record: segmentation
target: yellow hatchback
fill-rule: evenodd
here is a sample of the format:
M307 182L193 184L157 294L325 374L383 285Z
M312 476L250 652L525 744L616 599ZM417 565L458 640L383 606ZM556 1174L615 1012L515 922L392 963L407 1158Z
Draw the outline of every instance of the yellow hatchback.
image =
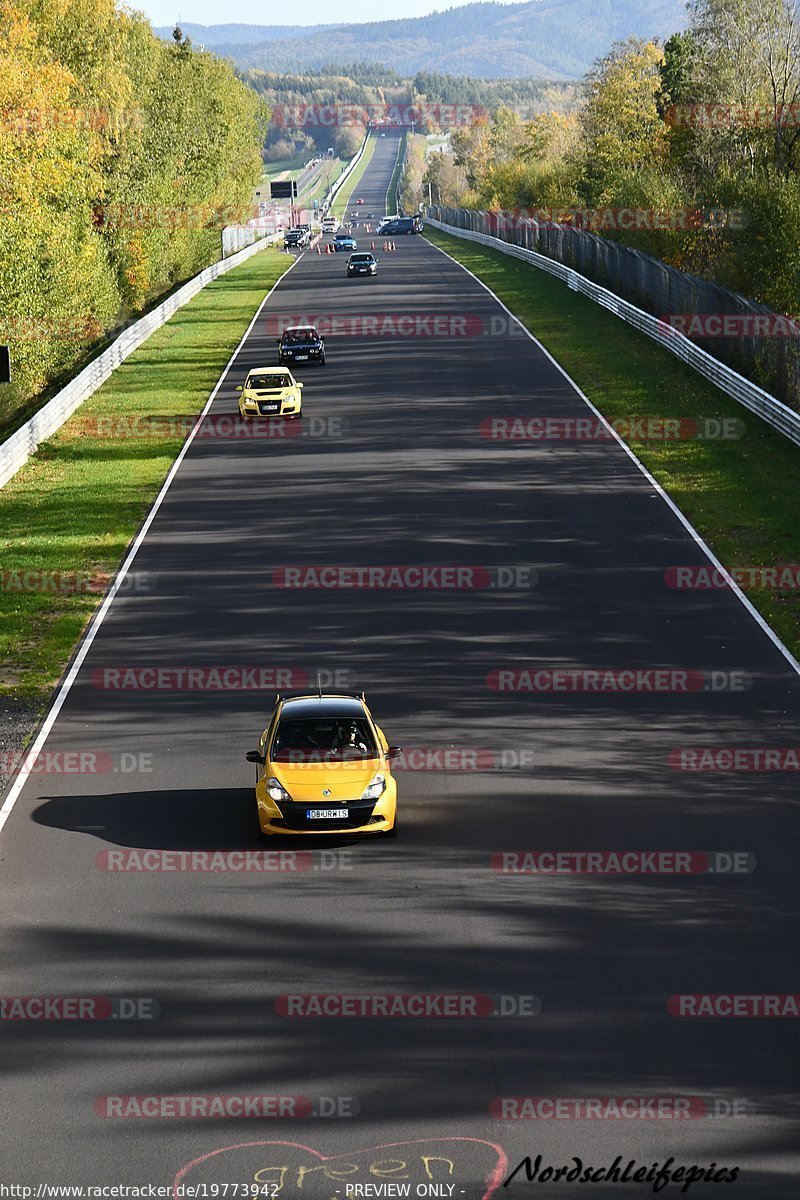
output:
M249 372L243 385L238 385L236 390L241 393L239 400L239 412L242 419L252 416L301 416L303 383L295 380L291 372L285 367L271 367L255 368Z
M362 694L358 695L313 695L290 698L278 697L272 719L261 737L258 750L247 752L247 760L257 764L256 798L261 832L266 835L313 835L346 833L394 835L397 831L396 784L389 765L402 748L390 745L372 717Z

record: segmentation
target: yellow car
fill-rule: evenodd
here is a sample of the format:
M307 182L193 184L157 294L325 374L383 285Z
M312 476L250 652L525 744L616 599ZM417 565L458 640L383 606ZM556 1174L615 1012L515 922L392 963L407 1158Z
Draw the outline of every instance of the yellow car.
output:
M242 419L251 416L301 416L303 383L295 380L291 372L285 367L271 367L253 368L247 375L244 385L237 386L236 390L241 393L239 400L239 412Z
M261 737L258 750L247 752L246 760L257 764L256 798L261 832L266 835L317 835L337 833L397 834L396 782L391 773L390 761L401 752L401 747L389 745L381 729L375 723L362 695L312 695L289 698L278 697L272 719Z

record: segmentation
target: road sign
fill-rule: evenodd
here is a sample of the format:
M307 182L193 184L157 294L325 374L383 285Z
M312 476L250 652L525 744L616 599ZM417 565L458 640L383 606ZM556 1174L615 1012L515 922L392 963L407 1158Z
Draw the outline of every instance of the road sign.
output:
M281 198L297 198L297 184L296 180L287 180L285 181L275 181L270 183L270 194L272 199Z

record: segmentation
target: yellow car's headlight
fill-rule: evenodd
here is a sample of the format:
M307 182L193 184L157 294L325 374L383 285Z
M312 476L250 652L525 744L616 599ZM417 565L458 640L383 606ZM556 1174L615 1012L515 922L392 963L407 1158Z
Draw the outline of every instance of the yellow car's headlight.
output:
M269 777L267 784L267 793L273 801L291 801L290 795L282 785L278 779L274 777Z
M362 794L361 799L368 800L378 800L386 788L385 776L378 772Z

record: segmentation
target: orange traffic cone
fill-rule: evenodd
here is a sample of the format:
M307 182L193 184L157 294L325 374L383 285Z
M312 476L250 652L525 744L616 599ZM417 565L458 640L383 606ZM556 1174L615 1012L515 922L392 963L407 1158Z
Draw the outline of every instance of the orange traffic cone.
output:
M375 245L374 240L371 244L371 249L374 253L375 249Z
M396 251L396 243L392 241L391 246L392 251Z
M320 247L319 244L317 244L316 249L318 255L322 254L321 253Z
M384 240L383 247L383 253L387 252L388 248L388 243Z

